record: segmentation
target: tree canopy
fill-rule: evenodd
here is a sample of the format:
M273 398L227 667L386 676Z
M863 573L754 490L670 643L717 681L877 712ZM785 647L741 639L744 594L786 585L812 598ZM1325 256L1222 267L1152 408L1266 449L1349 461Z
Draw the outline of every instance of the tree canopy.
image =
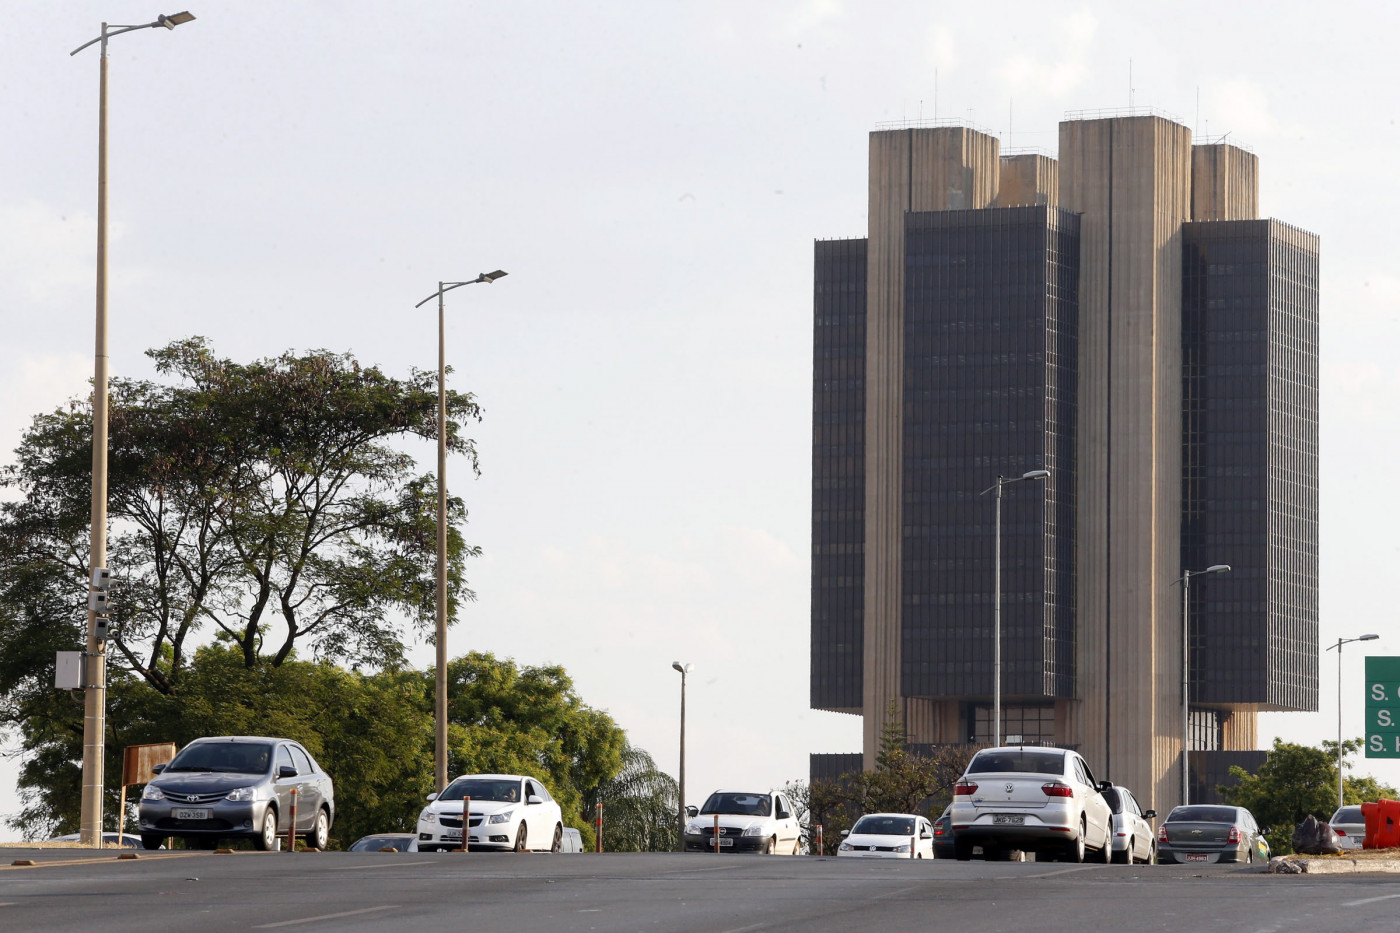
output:
M1337 742L1324 742L1321 747L1303 746L1276 738L1257 774L1251 774L1237 765L1229 771L1240 782L1235 786L1220 786L1219 792L1227 803L1248 808L1262 828L1268 828L1267 839L1275 855L1292 852L1291 840L1293 829L1310 815L1325 823L1337 807ZM1395 796L1395 790L1380 784L1370 777L1351 777L1343 781L1343 800L1350 805ZM1361 748L1361 740L1343 740L1342 752L1344 758Z
M214 631L237 647L249 669L264 657L279 665L295 652L352 664L393 665L403 657L403 618L420 632L430 632L435 614L436 490L433 477L415 474L413 457L393 445L408 437L436 438L436 373L417 372L397 380L346 355L320 351L243 363L220 358L198 337L148 352L165 381L113 379L110 388L109 567L120 583L113 589L109 666L128 669L161 692L173 692L195 649ZM69 408L35 416L0 484L19 498L0 505L0 694L9 700L51 675L53 650L81 645L86 615L91 468L91 415L87 401L74 401ZM449 614L470 592L462 583L463 560L477 551L464 544L458 530L466 515L460 499L453 499L449 519ZM472 396L450 393L448 445L476 466L475 444L461 434L462 422L480 415Z

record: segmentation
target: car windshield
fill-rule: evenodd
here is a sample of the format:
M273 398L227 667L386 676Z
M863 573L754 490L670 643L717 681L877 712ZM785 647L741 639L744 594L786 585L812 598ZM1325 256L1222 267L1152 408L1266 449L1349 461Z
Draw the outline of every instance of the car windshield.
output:
M1182 806L1174 809L1168 816L1167 822L1194 822L1235 823L1237 816L1236 809L1230 807L1210 806Z
M851 834L890 835L913 835L915 819L909 817L880 815L862 816L851 830Z
M710 795L699 812L703 814L717 814L767 816L771 814L771 800L769 795L740 793L715 793Z
M271 744L242 742L206 742L187 746L172 760L163 773L180 772L219 772L253 774L264 774L268 772L272 754Z
M1064 774L1064 751L1020 749L1004 749L978 752L968 767L968 773L1013 772L1060 775Z
M1360 806L1346 806L1337 810L1330 822L1334 824L1340 823L1353 824L1360 824L1364 822L1362 811Z
M414 837L405 835L403 836L378 836L362 838L353 844L348 851L355 852L362 852L369 851L376 852L391 848L401 852L408 851L408 847Z
M515 802L520 800L520 784L518 780L471 778L453 781L436 799L443 800L460 800L467 796L476 801Z

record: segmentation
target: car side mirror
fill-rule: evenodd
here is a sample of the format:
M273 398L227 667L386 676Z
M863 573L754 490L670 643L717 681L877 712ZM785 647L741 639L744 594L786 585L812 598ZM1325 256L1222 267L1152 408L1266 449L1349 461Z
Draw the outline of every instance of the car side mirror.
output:
M533 805L542 804L543 800L540 796L536 795L530 795L527 800L527 805Z
M1148 809L1142 814L1145 819L1153 819L1157 817L1157 812L1153 809Z
M432 792L427 795L426 798L427 801L431 802L438 799L439 794L436 792Z
M849 836L850 832L850 830L841 830L840 835L843 837Z
M294 766L288 765L282 765L278 767L278 778L288 778L297 776L297 770Z
M163 772L167 766L166 763L160 763L152 766L152 772L155 774L159 774Z
M693 818L697 816L699 811L697 806L693 805L686 805L685 811L688 818Z

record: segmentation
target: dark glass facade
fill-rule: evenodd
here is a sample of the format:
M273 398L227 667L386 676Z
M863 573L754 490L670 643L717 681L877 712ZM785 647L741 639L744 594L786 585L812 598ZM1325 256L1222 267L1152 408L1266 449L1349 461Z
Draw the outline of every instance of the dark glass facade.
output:
M1319 252L1317 237L1273 220L1188 223L1183 228L1183 478L1182 567L1199 571L1213 564L1230 564L1231 573L1193 580L1190 596L1191 701L1202 704L1258 704L1263 708L1305 710L1317 709Z
M1049 469L1049 481L1006 484L1002 502L1002 691L1005 698L1071 697L1074 690L1074 518L1079 219L1075 213L1043 207L907 213L905 237L903 490L902 692L905 696L987 698L993 694L994 494L981 494L998 476L1017 477L1030 470Z
M864 454L866 294L866 243L864 239L817 241L815 246L812 528L811 640L811 707L858 712L862 702L865 470Z

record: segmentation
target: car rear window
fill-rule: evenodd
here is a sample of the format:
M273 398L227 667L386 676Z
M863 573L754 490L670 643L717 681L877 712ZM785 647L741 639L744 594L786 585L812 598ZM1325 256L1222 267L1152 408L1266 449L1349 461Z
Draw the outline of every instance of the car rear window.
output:
M713 793L706 801L699 812L705 814L747 815L768 817L772 811L770 796L761 794L733 793Z
M1231 807L1209 806L1182 806L1174 809L1167 818L1167 822L1202 822L1235 823L1237 816L1237 811Z
M1116 814L1123 812L1123 803L1116 788L1109 788L1102 792L1103 799L1109 806L1112 812Z
M1332 817L1331 823L1359 824L1364 822L1364 817L1360 806L1347 806L1339 809Z
M863 816L851 830L852 834L891 835L912 835L914 831L914 819L909 817L889 816Z
M1064 774L1064 751L1022 749L978 752L968 767L968 773L1007 772L1015 772L1060 775Z

